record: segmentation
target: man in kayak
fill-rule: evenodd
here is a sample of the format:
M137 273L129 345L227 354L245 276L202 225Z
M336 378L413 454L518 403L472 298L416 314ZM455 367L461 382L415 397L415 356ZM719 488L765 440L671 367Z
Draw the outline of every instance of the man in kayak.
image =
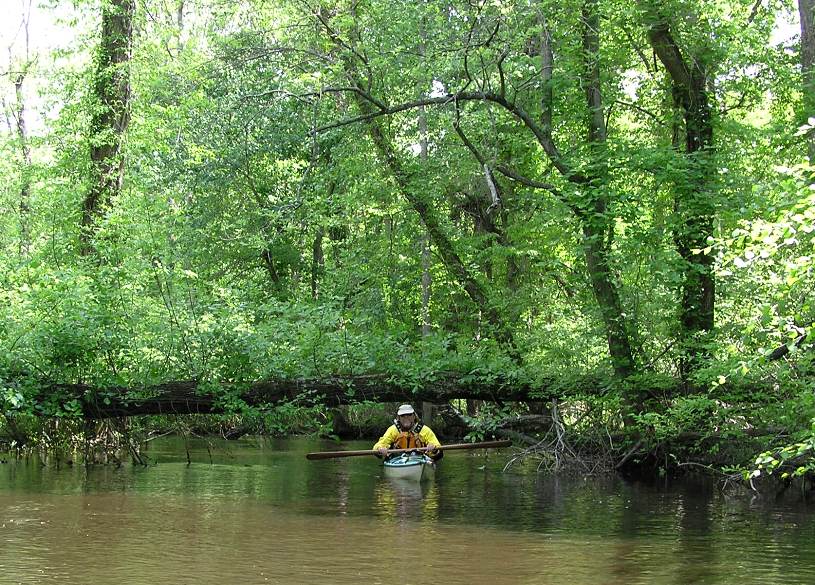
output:
M373 447L378 457L386 457L389 449L410 449L424 447L428 447L427 455L436 461L442 458L444 452L437 449L441 444L432 430L421 422L418 418L413 407L408 404L402 404L397 411L397 416L394 420L394 424L389 427Z

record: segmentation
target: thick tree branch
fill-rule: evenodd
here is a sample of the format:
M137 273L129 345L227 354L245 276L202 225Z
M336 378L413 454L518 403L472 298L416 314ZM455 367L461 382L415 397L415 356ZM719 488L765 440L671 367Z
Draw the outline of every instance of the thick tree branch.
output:
M491 301L488 293L482 284L470 271L458 254L452 241L440 223L427 196L413 186L413 176L409 168L402 164L388 136L377 118L383 115L383 108L374 111L375 99L367 97L352 59L347 54L343 60L345 72L351 84L359 90L352 92L357 107L362 114L360 118L366 121L370 137L377 151L404 196L419 216L427 230L428 234L443 260L446 267L478 308L486 321L492 327L495 338L505 349L507 353L517 364L523 360L515 342L513 333L496 307ZM332 41L338 43L339 37L326 20L322 20L324 28L328 31ZM426 104L433 104L435 98L411 102L411 107L416 108ZM400 112L411 108L401 107Z
M526 126L532 133L551 161L554 167L564 175L571 182L581 184L588 182L588 178L581 173L575 171L568 166L546 130L533 120L530 114L521 107L511 102L505 97L493 92L461 92L442 96L426 98L396 105L370 112L366 112L360 116L339 121L319 127L314 132L321 133L330 130L395 114L424 106L431 106L448 105L457 101L473 101L493 103L501 107ZM357 94L363 93L357 90Z
M662 21L651 24L648 30L648 38L655 52L673 80L674 84L682 93L683 104L689 106L691 89L693 85L693 77L679 48L672 37L668 24Z

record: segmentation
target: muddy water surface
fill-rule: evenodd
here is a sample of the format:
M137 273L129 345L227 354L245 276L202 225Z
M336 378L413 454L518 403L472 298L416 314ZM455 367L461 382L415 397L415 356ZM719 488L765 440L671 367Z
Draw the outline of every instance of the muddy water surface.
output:
M648 485L613 479L547 477L520 469L503 474L504 455L452 452L446 456L432 483L417 484L387 480L375 458L306 461L304 453L338 446L309 440L183 443L175 438L151 443L151 467L83 467L8 460L0 466L0 583L88 585L323 583L518 584L741 584L786 585L815 583L815 528L811 504L793 496L779 502L723 495L716 487L689 482ZM348 443L342 448L367 448L363 443Z

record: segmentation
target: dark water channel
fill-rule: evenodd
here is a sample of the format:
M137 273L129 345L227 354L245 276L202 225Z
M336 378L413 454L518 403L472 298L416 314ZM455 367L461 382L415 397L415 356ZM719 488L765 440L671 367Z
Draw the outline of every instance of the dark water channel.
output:
M652 485L597 478L555 478L520 469L502 474L505 455L450 452L431 483L419 485L385 479L374 457L307 462L304 453L338 446L309 440L190 443L192 464L187 466L184 443L176 439L154 441L148 453L156 464L148 468L100 466L89 468L24 461L0 463L0 584L263 584L267 583L454 584L755 584L770 585L815 584L815 529L811 505L793 496L779 502L723 495L716 487L692 482ZM346 449L368 448L367 444L348 443Z

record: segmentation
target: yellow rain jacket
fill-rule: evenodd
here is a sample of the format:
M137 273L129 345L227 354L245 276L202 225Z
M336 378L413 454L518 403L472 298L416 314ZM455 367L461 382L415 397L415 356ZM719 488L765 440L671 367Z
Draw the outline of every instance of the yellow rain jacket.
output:
M396 423L387 428L384 434L373 447L373 451L383 447L390 449L409 449L427 446L429 444L441 445L441 443L431 429L419 422L410 431L402 431ZM438 458L443 453L438 451L427 453L434 458Z

